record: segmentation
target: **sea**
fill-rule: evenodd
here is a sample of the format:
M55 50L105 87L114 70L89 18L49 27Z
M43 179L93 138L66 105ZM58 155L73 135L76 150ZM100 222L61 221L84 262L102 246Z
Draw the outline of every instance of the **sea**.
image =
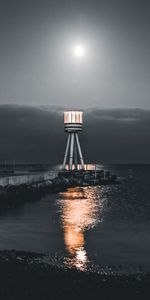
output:
M69 188L65 191L54 194L50 193L45 196L39 201L25 204L20 207L6 211L0 214L0 250L9 249L28 251L45 254L49 261L59 267L68 268L74 268L83 271L110 273L125 273L150 272L150 165L101 165L103 169L108 170L119 176L121 183L112 185L79 187Z

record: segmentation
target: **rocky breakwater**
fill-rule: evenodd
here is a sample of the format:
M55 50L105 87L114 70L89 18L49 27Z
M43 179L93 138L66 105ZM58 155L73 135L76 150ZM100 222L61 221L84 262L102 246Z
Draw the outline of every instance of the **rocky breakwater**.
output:
M72 187L75 186L82 186L80 187L88 186L105 185L120 184L121 182L116 175L112 174L109 172L104 172L104 170L95 171L91 170L90 171L82 170L76 170L72 171L63 171L59 172L57 177L53 180L53 183L58 186Z
M81 186L81 187L95 185L118 184L119 182L116 176L108 174L104 177L103 171L98 171L100 172L95 173L95 171L78 171L74 172L66 171L64 172L60 172L57 177L48 180L44 180L41 182L32 183L16 184L18 185L13 184L9 184L4 186L0 185L0 211L15 207L23 204L27 202L31 202L39 200L49 193L54 193L61 192L65 190L70 187Z
M43 198L46 194L51 193L55 193L66 190L66 189L71 186L79 185L79 184L78 180L74 181L72 177L68 178L57 177L55 178L50 180L46 180L38 183L34 183L13 185L11 184L3 186L0 186L0 211L3 211L8 209L17 207L24 204L24 203L37 201Z
M0 186L0 211L2 211L19 206L27 202L30 202L37 201L44 197L47 193L51 193L56 191L58 187L55 187L55 185L52 180L49 180L44 182L32 184L9 185L5 186Z

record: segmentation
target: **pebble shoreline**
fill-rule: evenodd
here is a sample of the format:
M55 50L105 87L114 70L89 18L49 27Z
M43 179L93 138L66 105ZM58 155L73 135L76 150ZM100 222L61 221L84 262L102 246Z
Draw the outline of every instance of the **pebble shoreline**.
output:
M103 275L75 270L59 268L43 260L44 255L22 251L8 250L4 251L0 251L0 299L20 299L24 300L35 299L45 300L52 299L99 299L104 300L115 299L120 300L133 299L143 299L141 300L149 299L150 291L150 274L141 274L143 273L124 275Z

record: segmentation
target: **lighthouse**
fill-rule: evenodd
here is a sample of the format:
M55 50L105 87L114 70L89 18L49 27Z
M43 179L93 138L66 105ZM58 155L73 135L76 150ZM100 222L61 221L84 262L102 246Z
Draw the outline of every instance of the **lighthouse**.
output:
M65 151L63 163L62 168L64 170L68 169L70 171L79 169L84 170L84 162L78 135L79 132L82 132L83 116L83 112L81 111L67 111L65 112L64 113L64 127L65 131L68 135L68 137Z

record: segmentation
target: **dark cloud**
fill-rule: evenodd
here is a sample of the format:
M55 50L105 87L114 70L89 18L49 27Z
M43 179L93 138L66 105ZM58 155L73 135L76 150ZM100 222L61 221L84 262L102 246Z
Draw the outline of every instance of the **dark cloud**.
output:
M62 162L67 137L63 127L63 107L50 107L46 106L38 107L11 105L0 105L0 118L1 122L0 131L0 152L1 162L6 159L10 161L14 159L18 162L46 162L54 164L58 164ZM84 157L87 162L130 163L150 163L150 111L138 110L104 110L94 109L84 111L84 121L83 132L80 136Z

